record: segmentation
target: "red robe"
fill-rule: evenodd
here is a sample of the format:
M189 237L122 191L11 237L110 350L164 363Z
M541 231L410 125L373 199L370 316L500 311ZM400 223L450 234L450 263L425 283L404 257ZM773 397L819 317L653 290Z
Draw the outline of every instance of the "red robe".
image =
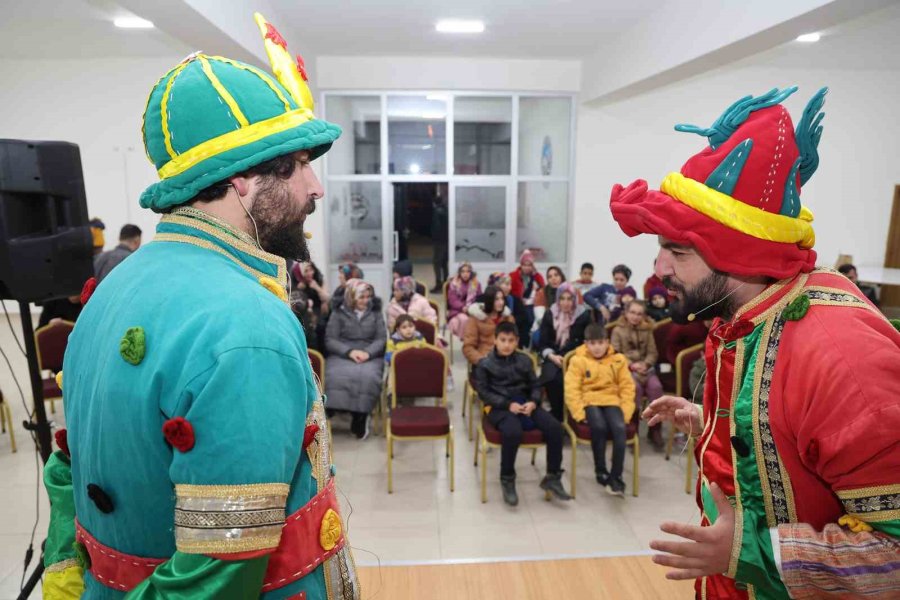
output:
M819 270L774 284L727 322L717 319L711 326L706 348L707 374L704 398L704 430L694 451L701 470L696 495L706 526L718 517L707 486L715 481L736 507L735 537L728 573L696 580L698 597L711 599L825 597L837 590L879 598L900 597L900 410L900 335L846 278L831 270ZM838 529L836 523L844 514L864 523L858 533Z

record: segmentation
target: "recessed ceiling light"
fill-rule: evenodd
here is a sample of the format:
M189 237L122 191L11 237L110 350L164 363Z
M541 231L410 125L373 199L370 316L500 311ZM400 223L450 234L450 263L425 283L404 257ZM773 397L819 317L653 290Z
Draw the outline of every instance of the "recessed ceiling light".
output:
M448 19L438 21L435 27L436 31L443 33L480 33L484 32L485 28L484 22L479 20L469 20Z
M147 29L154 28L154 24L150 21L136 17L122 17L114 19L114 24L116 27L130 29Z
M808 34L804 34L797 37L796 41L800 42L809 43L818 42L822 36L818 33L810 33Z

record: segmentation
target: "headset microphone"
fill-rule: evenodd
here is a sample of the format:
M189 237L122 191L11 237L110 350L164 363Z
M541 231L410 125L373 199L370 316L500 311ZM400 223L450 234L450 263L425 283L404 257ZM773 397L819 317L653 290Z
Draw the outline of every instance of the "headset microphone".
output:
M688 314L687 319L688 322L693 322L697 317L700 314L724 301L746 284L746 282L744 282L719 300L695 312Z

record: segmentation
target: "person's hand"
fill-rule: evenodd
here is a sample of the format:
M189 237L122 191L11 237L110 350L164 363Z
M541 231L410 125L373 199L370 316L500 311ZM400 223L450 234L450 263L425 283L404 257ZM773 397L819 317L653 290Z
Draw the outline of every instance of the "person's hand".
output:
M641 374L646 374L649 368L648 364L642 361L634 362L634 370Z
M563 361L563 357L557 354L552 354L549 356L549 360L559 367L562 368Z
M361 358L359 362L365 362L369 360L370 358L370 354L364 351L358 351Z
M522 405L522 413L526 416L530 416L537 406L535 402L530 401Z
M348 356L357 363L361 363L368 359L368 355L364 351L358 350L352 350Z
M611 318L611 314L608 308L604 306L600 306L600 311L602 315L605 322L609 322Z
M649 404L642 414L642 418L648 422L649 427L665 421L671 422L678 430L696 437L702 433L703 426L699 406L695 405L684 398L673 396L662 396Z
M523 405L517 402L511 402L508 409L510 413L514 414L518 414L523 413Z
M654 555L651 559L657 564L675 568L665 574L667 579L676 580L695 579L704 576L726 573L728 569L732 550L734 531L734 509L725 495L716 483L711 483L710 490L718 511L718 517L713 525L706 527L695 526L683 523L663 522L659 528L664 532L690 541L675 541L653 540L650 544L651 549L666 553Z

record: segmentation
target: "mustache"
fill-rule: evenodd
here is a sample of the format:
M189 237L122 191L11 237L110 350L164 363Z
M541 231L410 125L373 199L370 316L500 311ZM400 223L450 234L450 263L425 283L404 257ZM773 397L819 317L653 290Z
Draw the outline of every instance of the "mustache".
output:
M685 291L684 286L678 284L669 276L664 276L662 279L663 284L667 289L681 291Z
M306 215L310 215L314 213L316 209L316 197L309 197L308 200L307 205L304 211Z

